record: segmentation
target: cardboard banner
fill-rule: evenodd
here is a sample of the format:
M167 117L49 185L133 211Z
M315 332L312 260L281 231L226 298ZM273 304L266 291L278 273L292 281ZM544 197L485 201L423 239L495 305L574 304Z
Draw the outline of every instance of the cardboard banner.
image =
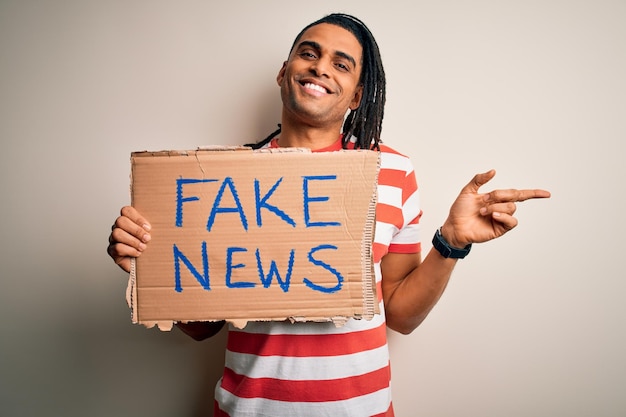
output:
M301 149L257 150L238 147L183 151L135 152L131 154L132 177L131 186L132 204L152 225L152 239L144 253L133 263L128 294L134 322L169 330L174 322L227 320L239 327L252 320L332 321L339 325L349 318L371 319L379 311L371 252L375 221L376 187L380 156L375 151L347 151L314 153Z

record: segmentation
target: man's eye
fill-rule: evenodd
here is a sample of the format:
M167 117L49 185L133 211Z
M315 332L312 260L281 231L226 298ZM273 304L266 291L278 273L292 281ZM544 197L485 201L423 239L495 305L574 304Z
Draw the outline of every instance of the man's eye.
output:
M344 71L348 71L349 69L350 68L346 65L342 63L336 63L336 65L340 70Z
M308 51L304 51L300 53L300 56L304 58L309 58L313 59L316 58L316 55L311 52Z

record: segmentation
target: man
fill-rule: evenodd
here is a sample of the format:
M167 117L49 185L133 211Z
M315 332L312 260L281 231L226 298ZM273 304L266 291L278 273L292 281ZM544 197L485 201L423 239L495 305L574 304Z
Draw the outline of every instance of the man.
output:
M373 250L381 314L372 320L351 320L339 329L331 323L299 323L277 322L250 323L243 329L229 328L224 374L216 389L215 416L392 416L389 357L386 336L386 327L405 334L412 332L425 318L443 293L457 260L467 254L472 244L497 238L516 226L515 203L529 199L549 197L549 192L541 190L497 190L479 195L478 189L496 175L494 171L476 175L462 191L452 206L448 217L433 239L434 249L422 260L419 233L420 210L413 168L408 158L380 143L380 134L385 98L385 77L376 42L367 28L360 20L348 15L334 14L321 19L306 27L297 37L277 77L283 104L281 129L257 146L282 147L306 147L316 151L362 148L378 149L381 154L375 240ZM108 252L118 265L128 272L131 258L140 256L150 239L150 223L131 207L125 207L117 219L109 240ZM191 323L177 325L186 333L199 340L214 335L224 323Z

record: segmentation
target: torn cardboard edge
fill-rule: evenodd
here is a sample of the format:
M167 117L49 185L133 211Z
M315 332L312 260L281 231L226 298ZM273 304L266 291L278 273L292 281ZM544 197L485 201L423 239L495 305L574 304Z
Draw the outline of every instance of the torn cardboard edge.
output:
M375 179L372 184L372 190L361 240L361 277L370 277L362 281L363 312L349 316L339 315L330 317L326 316L310 316L305 317L289 315L263 318L226 318L222 319L238 328L244 328L249 321L281 321L302 322L306 321L321 322L332 322L338 327L343 326L350 318L370 320L375 314L379 313L379 306L373 269L372 243L374 238L376 205L377 201L377 183L380 166L380 155L377 153ZM133 152L132 157L140 157L170 156L175 157L184 156L195 157L201 169L202 167L198 157L206 153L225 152L278 153L312 153L308 148L266 148L257 150L244 146L210 146L206 147L200 147L192 151L151 151ZM141 324L148 328L157 327L163 331L170 331L176 322L209 321L219 321L223 320L140 320L138 316L137 293L137 272L136 259L132 259L126 295L127 302L131 310L132 323ZM131 170L131 185L133 179Z
M311 149L299 147L277 148L266 148L254 149L249 146L234 145L232 146L210 145L206 145L193 150L171 150L149 151L147 150L131 152L131 157L144 157L167 156L195 156L207 152L243 152L266 153L312 153Z

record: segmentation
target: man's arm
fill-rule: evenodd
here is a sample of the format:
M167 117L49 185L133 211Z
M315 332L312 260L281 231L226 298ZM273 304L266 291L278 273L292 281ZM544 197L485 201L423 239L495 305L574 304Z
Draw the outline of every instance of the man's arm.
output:
M387 327L404 334L409 334L421 324L436 304L445 290L455 264L457 260L444 258L432 249L427 257L421 262L421 254L405 254L389 253L381 260L382 282L382 289L385 307Z
M446 287L457 260L445 257L433 248L422 262L420 254L402 254L390 253L384 256L381 262L382 280L382 288L388 327L405 334L410 333L424 320L441 296ZM457 248L463 248L468 244L484 242L500 237L517 225L517 220L513 215L516 209L516 203L530 199L550 197L550 193L544 190L496 190L483 194L478 193L479 188L495 176L495 171L476 175L463 189L451 207L449 215L441 230L441 234L448 244Z

